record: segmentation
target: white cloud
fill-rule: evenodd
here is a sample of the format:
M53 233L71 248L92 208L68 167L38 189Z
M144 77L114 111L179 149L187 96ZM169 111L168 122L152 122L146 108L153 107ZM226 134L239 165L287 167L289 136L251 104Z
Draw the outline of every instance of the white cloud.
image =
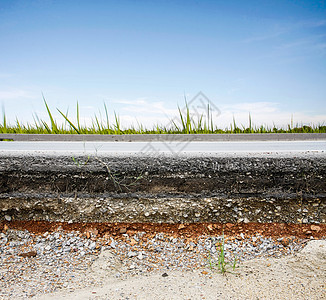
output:
M304 20L299 22L293 23L285 23L280 26L279 24L275 30L275 28L270 31L272 32L267 32L264 34L249 37L241 42L245 43L249 43L262 42L267 40L271 40L279 37L285 34L287 34L293 31L297 30L301 30L304 28L316 28L326 26L326 19L323 19L319 20ZM301 42L301 41L297 42L296 42L288 44L288 46L296 46L302 44L300 43L305 43L305 41Z
M297 23L297 26L300 27L305 27L309 28L320 27L326 26L326 19L323 19L319 20L308 20Z
M278 127L287 127L291 122L292 117L294 125L309 124L326 124L326 115L310 115L302 112L294 111L287 111L281 110L279 103L269 102L253 102L251 103L239 103L231 105L223 105L219 106L221 113L214 121L214 125L220 128L224 129L231 126L234 118L238 127L248 127L249 123L249 114L250 114L253 125L258 127L263 125L271 128L274 124ZM172 113L168 114L154 115L150 109L146 114L143 110L141 116L131 109L129 110L134 113L120 115L121 124L125 127L127 127L132 124L138 129L138 125L137 121L145 127L151 128L155 125L160 125L167 126L173 118L179 119L179 114L177 110L171 110ZM125 111L130 111L126 109Z
M277 107L278 103L270 102L249 102L245 103L240 103L232 105L228 105L221 108L225 111L234 113L243 112L252 113L256 114L269 113L277 111Z
M133 101L127 100L115 100L111 101L112 103L125 104L121 109L122 112L130 112L137 113L142 115L147 114L152 114L166 116L172 115L177 113L177 108L173 108L173 109L170 108L165 106L165 102L162 101L150 102L145 99L137 99Z
M322 35L312 35L307 38L298 39L287 43L284 43L274 48L281 50L285 50L294 48L312 50L323 50L325 47L325 34L320 34Z
M246 43L260 42L272 39L274 39L288 32L290 30L286 29L281 29L283 30L278 30L274 32L270 33L263 34L258 36L253 36L246 39L241 42Z
M29 90L19 89L14 89L10 90L0 90L0 101L13 100L32 99L33 99L38 96L33 92Z
M250 114L252 122L255 126L260 126L262 125L270 127L275 124L278 127L285 127L291 123L292 118L294 125L299 124L319 124L326 123L326 115L310 115L303 112L295 111L285 111L280 108L279 103L273 102L253 102L251 103L240 103L232 105L223 106L220 108L222 113L216 121L215 124L219 127L224 128L228 126L233 122L233 118L235 119L236 123L239 127L245 126L246 128L249 124L249 114Z
M0 73L0 78L3 79L13 77L14 75L10 73Z
M146 103L146 100L144 99L129 100L121 99L115 99L117 100L113 100L109 102L121 104L138 105L138 104L141 105Z

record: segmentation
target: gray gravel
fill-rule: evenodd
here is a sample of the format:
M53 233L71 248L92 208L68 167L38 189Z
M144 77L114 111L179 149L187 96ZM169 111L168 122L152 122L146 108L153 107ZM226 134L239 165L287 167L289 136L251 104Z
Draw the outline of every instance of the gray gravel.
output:
M223 240L223 236L202 236L197 239L177 237L161 233L149 236L144 232L139 232L130 236L125 233L118 237L106 236L97 238L94 233L64 232L59 227L56 232L47 232L41 235L36 235L29 232L9 229L0 234L0 299L14 299L31 297L63 290L72 291L85 287L102 285L109 273L114 278L124 279L131 276L144 275L155 272L169 273L171 271L182 271L197 270L201 272L216 272L215 264L219 255L218 248ZM226 237L225 242L226 259L231 262L237 259L237 266L241 265L242 262L261 257L280 257L298 252L304 245L306 240L300 240L294 237L274 239L258 235L248 236L241 234L235 237Z

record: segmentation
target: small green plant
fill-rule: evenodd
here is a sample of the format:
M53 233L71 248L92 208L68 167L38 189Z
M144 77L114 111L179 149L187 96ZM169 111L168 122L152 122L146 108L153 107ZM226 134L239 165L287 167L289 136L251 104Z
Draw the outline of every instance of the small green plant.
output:
M225 240L224 233L223 231L222 240L223 241L218 242L215 244L217 251L218 255L217 264L212 261L212 256L210 251L209 258L209 265L211 270L213 271L213 270L216 266L220 272L221 273L224 275L227 271L227 267L231 267L233 271L236 269L237 261L238 261L236 256L231 264L231 262L227 262L225 258Z
M115 188L121 192L124 190L122 188L129 190L129 187L135 185L139 179L140 180L143 177L142 174L141 174L134 178L134 179L135 180L130 183L125 183L117 177L117 175L113 173L108 165L102 160L99 157L95 156L96 160L102 164L105 168L106 169L110 179L111 179L113 183Z
M129 191L129 187L136 185L137 181L143 178L142 174L138 175L139 176L132 178L134 179L132 182L126 183L123 181L127 178L123 178L121 181L119 178L116 174L113 173L107 163L106 163L96 155L95 159L102 164L105 168L108 174L108 179L110 179L113 183L116 190L122 192L123 188ZM85 161L78 160L80 159L73 157L72 155L72 159L75 164L78 168L81 168L87 165L90 159L89 155ZM97 148L96 151L97 153Z
M75 164L79 167L87 165L88 161L89 163L90 156L88 156L86 161L82 162L81 162L76 158L73 156L72 155L72 159Z

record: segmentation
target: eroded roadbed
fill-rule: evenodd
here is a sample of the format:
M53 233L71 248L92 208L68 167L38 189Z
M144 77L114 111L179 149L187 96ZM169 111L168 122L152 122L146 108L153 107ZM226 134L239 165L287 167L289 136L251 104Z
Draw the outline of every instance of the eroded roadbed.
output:
M294 154L264 153L239 154L230 155L217 154L213 155L117 155L93 156L86 155L76 156L57 156L39 154L29 155L2 155L0 161L0 220L33 220L74 222L179 223L198 223L202 222L231 223L268 222L308 224L326 223L326 153L298 153Z

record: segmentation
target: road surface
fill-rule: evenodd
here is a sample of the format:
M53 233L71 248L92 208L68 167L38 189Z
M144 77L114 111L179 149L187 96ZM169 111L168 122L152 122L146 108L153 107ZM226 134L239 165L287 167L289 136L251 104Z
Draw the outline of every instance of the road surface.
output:
M308 153L312 152L317 153L326 153L326 140L318 140L314 141L237 141L199 142L195 141L179 142L171 142L167 141L159 142L154 141L142 142L74 142L52 141L0 141L0 154L38 154L59 155L70 154L81 155L132 154L153 154L157 153L164 154L223 154L245 154L256 153L260 154L283 153Z

